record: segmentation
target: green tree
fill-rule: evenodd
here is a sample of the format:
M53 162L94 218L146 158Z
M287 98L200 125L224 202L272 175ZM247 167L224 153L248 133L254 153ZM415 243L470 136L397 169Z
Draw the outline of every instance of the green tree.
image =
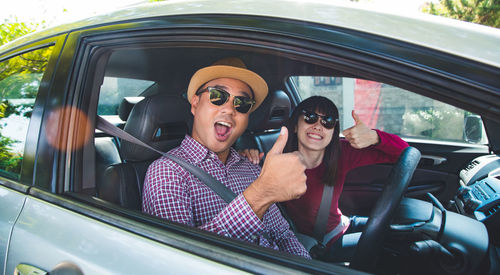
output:
M422 12L456 19L476 23L493 27L500 28L500 0L440 0L439 3L427 2L422 7Z
M29 52L8 59L0 63L0 171L4 174L12 178L18 178L22 163L22 153L15 150L14 147L19 141L11 138L3 133L6 121L5 119L12 115L22 116L27 118L31 117L33 103L37 93L41 78L46 67L52 47L42 49ZM0 26L0 45L4 44L22 36L35 31L41 25L32 23L23 23L5 20Z
M18 22L16 18L14 19L5 19L3 23L0 26L0 46L20 37L33 32L43 27L44 22L40 23L41 24L35 23L30 23Z

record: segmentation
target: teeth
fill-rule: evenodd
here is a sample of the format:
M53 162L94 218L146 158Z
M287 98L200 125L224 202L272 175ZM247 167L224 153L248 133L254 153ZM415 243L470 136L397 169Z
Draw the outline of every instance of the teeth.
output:
M323 138L319 135L310 133L307 135L314 138L322 139Z
M226 122L216 122L216 123L227 127L231 127L231 124L230 124Z

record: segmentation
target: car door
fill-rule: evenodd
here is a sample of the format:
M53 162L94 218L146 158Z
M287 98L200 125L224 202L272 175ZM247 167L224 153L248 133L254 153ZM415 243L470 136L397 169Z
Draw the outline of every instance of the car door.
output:
M290 86L294 88L294 95L303 99L315 94L329 97L339 107L341 130L353 127L354 121L351 113L352 109L368 127L399 135L412 146L420 150L422 158L409 187L406 196L424 199L427 193L431 193L441 201L449 201L460 187L458 173L467 163L476 157L489 153L488 142L485 131L479 116L450 105L383 82L359 78L327 76L295 76L290 78ZM347 176L340 201L341 209L347 214L368 215L383 188L392 166L387 164L378 164L354 168ZM478 128L473 136L470 132L472 126ZM475 125L466 125L472 121Z

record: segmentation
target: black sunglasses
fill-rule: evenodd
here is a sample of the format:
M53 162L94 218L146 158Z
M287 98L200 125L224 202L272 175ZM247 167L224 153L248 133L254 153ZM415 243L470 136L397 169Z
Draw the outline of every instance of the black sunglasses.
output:
M317 114L317 113L306 110L302 110L302 112L304 116L304 121L308 124L313 124L317 122L319 118L321 118L320 122L322 126L326 128L326 129L330 129L334 128L338 120L330 116L326 116Z
M208 91L209 93L209 99L211 103L217 106L221 106L227 102L230 98L231 94L223 89L215 87L208 87L196 93L196 95L202 94L203 92ZM236 110L241 113L247 113L252 107L256 102L249 97L245 96L234 96L233 104Z

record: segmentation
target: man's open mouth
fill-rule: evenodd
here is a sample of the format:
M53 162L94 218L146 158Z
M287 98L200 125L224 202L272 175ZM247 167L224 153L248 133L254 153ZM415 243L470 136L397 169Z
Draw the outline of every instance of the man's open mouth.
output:
M231 132L232 126L230 123L222 121L219 121L214 124L214 126L217 140L221 141L225 141L229 136Z

